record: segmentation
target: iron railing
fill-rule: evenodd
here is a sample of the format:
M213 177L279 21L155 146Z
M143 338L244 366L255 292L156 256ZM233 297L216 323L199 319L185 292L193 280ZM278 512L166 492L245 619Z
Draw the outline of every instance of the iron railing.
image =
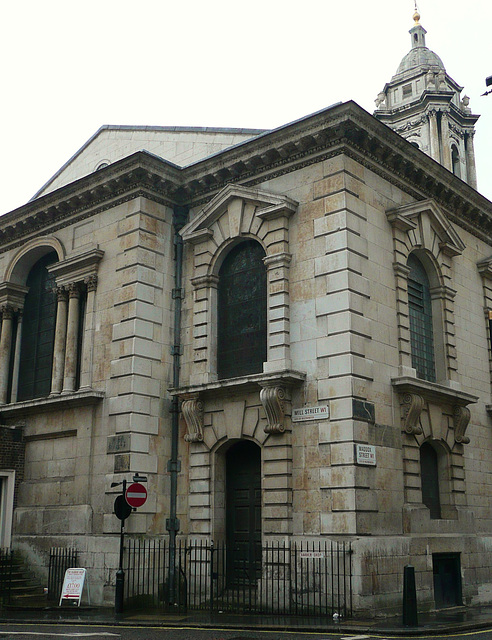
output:
M261 557L253 560L239 550L229 548L222 542L217 544L201 541L177 543L175 553L175 576L173 593L169 593L167 586L169 566L169 549L163 539L137 539L127 538L125 546L125 602L127 607L171 607L175 610L199 609L214 612L226 612L285 615L336 616L350 617L352 612L352 587L351 544L329 540L319 542L267 543L262 546Z
M54 602L59 601L60 596L63 585L64 576L67 569L77 567L77 557L78 553L76 549L70 548L58 548L52 547L50 550L48 580L48 600Z
M11 595L14 557L12 550L8 548L0 549L0 606L9 604Z

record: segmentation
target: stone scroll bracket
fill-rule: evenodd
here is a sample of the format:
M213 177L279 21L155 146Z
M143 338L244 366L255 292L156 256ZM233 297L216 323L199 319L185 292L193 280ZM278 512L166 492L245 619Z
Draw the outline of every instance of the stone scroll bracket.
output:
M403 427L405 432L410 435L422 435L422 428L419 423L422 410L424 406L424 400L421 395L413 393L407 393L402 395L400 399L403 410Z
M454 441L458 444L469 444L470 438L464 434L470 421L471 413L468 406L477 402L478 397L462 391L455 386L449 386L406 376L392 379L392 386L399 394L402 411L402 428L407 434L417 436L422 434L422 427L420 423L420 417L425 405L434 405L444 410L452 412L453 420Z
M264 430L266 434L277 434L285 432L285 407L284 402L286 399L286 387L274 385L264 386L260 391L260 399L267 417L267 424Z
M466 429L470 421L471 414L469 409L464 406L455 405L453 412L454 431L455 441L461 444L467 444L470 442L470 438L465 435Z
M186 442L203 442L204 411L204 405L199 394L182 397L181 411L187 426L188 431L185 435L184 438Z

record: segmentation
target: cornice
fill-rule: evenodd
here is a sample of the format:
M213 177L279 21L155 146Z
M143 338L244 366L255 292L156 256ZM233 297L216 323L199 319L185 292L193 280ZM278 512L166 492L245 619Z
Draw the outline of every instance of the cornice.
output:
M235 184L249 187L341 154L346 154L417 200L433 199L442 207L449 219L489 243L492 235L492 203L436 162L353 102L339 104L241 143L182 169L147 152L139 152L29 203L0 218L0 252L22 244L29 238L54 231L75 221L92 216L126 201L142 196L167 206L178 204L193 207L204 205L228 184Z
M90 217L140 196L147 197L162 204L171 206L175 203L174 194L180 173L178 168L146 152L138 152L99 171L93 173L45 195L3 216L0 220L0 253L22 245L27 241L39 235L51 233L72 223Z

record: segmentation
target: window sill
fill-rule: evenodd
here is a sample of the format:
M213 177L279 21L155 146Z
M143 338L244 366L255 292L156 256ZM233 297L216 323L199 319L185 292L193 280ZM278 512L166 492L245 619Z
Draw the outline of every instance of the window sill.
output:
M247 392L273 384L290 387L302 384L306 378L306 373L292 370L282 370L277 372L253 374L241 377L223 379L204 384L169 389L170 394L181 396L191 394L205 394L209 393L233 394L239 391Z
M0 417L7 418L28 415L36 413L42 413L76 407L96 404L104 398L104 392L89 389L78 391L71 393L42 398L38 398L30 400L3 405L0 406Z
M429 402L442 404L455 405L464 407L478 401L478 396L473 395L452 387L445 385L427 381L409 376L393 378L391 382L397 392L403 394L407 393L420 395Z

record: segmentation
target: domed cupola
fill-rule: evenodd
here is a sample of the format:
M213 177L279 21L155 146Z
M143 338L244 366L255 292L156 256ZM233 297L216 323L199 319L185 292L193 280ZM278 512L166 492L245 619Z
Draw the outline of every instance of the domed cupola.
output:
M394 76L379 94L376 100L375 117L392 128L414 145L419 148L476 189L476 174L473 144L474 126L479 116L471 114L468 96L460 97L463 88L449 76L440 57L426 46L425 37L427 32L420 23L420 15L416 9L413 17L414 25L410 31L411 41L411 49L402 59Z

